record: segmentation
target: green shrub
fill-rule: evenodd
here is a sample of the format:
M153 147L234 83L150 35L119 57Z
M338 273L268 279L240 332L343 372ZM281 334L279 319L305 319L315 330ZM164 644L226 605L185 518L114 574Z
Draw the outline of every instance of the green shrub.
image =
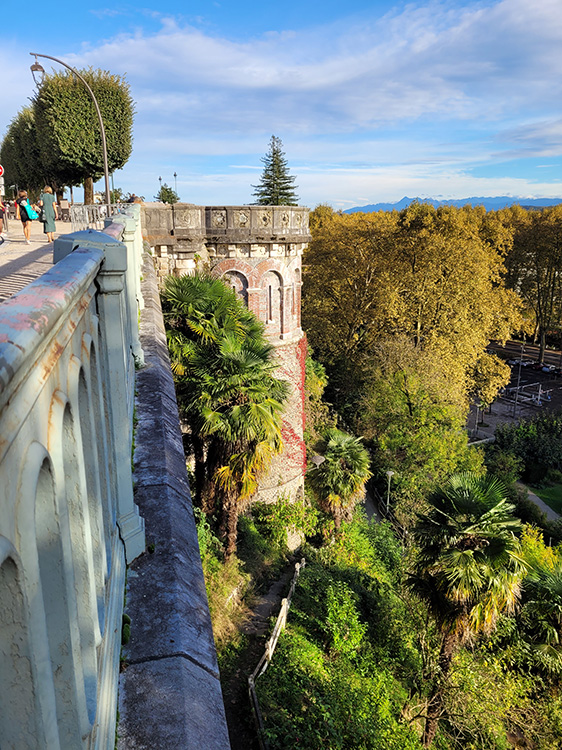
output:
M257 690L265 722L266 734L271 750L285 749L300 750L421 750L421 745L414 732L400 721L400 704L407 697L390 675L380 670L372 660L366 661L361 669L354 668L345 656L330 657L299 631L287 631L281 638L273 661L266 673L257 681Z
M367 625L360 622L357 609L357 596L343 581L336 581L327 588L327 606L326 627L330 637L333 650L338 653L349 657L355 654L361 645L367 629Z
M281 496L274 503L255 502L251 508L251 514L260 532L264 536L280 547L287 547L287 533L297 533L303 537L310 536L316 532L318 520L318 513L305 499L292 501L289 497Z

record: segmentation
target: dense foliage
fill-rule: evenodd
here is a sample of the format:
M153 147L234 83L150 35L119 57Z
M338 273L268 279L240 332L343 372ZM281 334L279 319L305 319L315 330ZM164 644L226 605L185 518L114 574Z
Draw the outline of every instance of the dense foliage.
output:
M329 381L327 394L347 430L364 436L373 454L375 479L393 469L393 502L404 525L412 525L415 511L428 493L455 471L482 471L482 455L470 448L464 427L469 403L489 404L510 377L509 367L485 350L490 338L504 338L521 323L519 298L504 286L504 258L511 246L512 233L496 215L487 214L481 209L443 207L415 204L401 212L345 215L320 205L311 215L312 242L305 255L303 277L303 324L318 360L325 367Z
M12 121L9 127L0 147L0 160L5 170L5 180L10 184L14 184L14 189L26 189L33 195L38 197L40 191L45 184L57 185L54 176L42 162L37 136L34 110L32 106L27 106L22 109Z
M496 431L495 449L514 456L521 468L521 474L524 480L533 484L541 481L556 471L559 478L562 470L562 413L542 412L532 418L521 420L517 423L505 424L498 427Z
M263 171L258 185L254 186L254 193L255 203L259 205L297 205L298 201L294 185L295 177L290 175L287 160L282 149L282 140L273 135L270 141L269 150L261 160L264 165Z
M230 288L218 279L199 274L194 276L167 277L162 296L164 315L180 411L189 429L189 450L195 462L195 499L209 517L219 515L219 533L228 558L236 549L236 529L238 514L244 502L256 492L259 474L266 469L273 454L281 450L281 412L288 388L285 382L276 378L272 346L266 339L263 325Z
M14 119L4 139L0 153L4 162L7 181L16 183L21 187L33 189L49 183L59 192L63 186L79 184L87 180L92 191L92 180L97 179L103 174L103 154L99 122L93 102L84 84L70 72L66 71L46 76L32 101L31 107L26 107ZM126 164L132 152L132 132L134 105L127 82L123 77L100 70L89 69L79 71L94 93L100 108L106 135L109 171L113 172ZM93 192L85 197L85 202L93 203Z
M556 339L560 340L562 316L562 204L551 208L545 208L540 211L526 211L517 206L500 212L501 219L514 235L512 245L506 257L507 275L506 279L509 286L520 294L525 304L527 327L538 341L540 346L539 360L543 361L548 335L558 334Z
M386 523L370 525L358 517L350 524L345 523L333 545L317 550L306 548L307 564L294 595L286 634L282 637L271 666L257 684L268 742L274 748L420 748L435 684L443 685L440 719L432 746L444 750L506 750L515 740L541 750L553 750L561 736L562 704L550 672L546 669L540 638L560 627L560 610L553 606L541 616L544 627L530 616L536 595L530 581L522 584L521 605L510 615L497 617L497 627L490 639L481 636L453 651L446 681L442 669L443 632L430 615L435 603L412 594L406 585L407 572L417 558L414 551L403 551ZM545 546L531 528L525 530L521 555L535 558L535 566L560 564L561 552Z
M323 461L309 472L308 480L320 508L333 516L337 531L343 518L351 518L354 505L364 497L365 485L370 476L370 457L360 439L335 428L330 428L325 433L325 437L317 446Z
M179 198L178 194L170 187L165 183L160 187L160 188L155 198L158 201L169 204L174 204L178 202Z
M448 483L429 498L430 512L421 516L414 530L414 539L418 548L409 584L418 595L426 601L437 625L441 638L438 663L440 668L431 685L422 742L425 748L432 744L444 706L444 694L454 656L463 643L470 642L480 632L489 633L495 628L498 618L504 611L512 613L519 598L521 581L526 570L521 558L519 542L514 532L519 531L520 523L513 514L514 507L506 502L506 490L499 480L467 473L451 477Z

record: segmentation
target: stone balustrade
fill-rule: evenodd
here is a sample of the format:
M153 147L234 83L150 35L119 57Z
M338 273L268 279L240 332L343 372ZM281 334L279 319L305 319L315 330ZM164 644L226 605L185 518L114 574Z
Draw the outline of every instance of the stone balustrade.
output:
M172 205L157 203L146 203L142 209L143 232L156 258L158 274L162 277L171 274L178 275L193 272L198 259L206 262L214 258L238 257L242 254L249 259L282 259L299 256L310 239L309 230L309 209L301 206L204 206L180 203Z
M134 262L127 268L128 247L120 239L139 222L132 214L105 234L86 230L57 241L54 267L0 307L0 602L0 745L7 748L44 748L49 750L114 747L125 566L145 550L144 523L133 500L131 458L134 394L135 361L142 353L136 332L138 282L133 283ZM129 236L129 255L134 243Z
M61 237L55 243L53 268L0 306L0 685L0 748L30 750L112 750L118 748L147 747L163 750L190 747L226 750L229 746L215 650L187 478L178 414L152 257L143 253L139 205L130 205L105 222L104 232L89 229ZM130 642L122 651L126 664L119 687L121 637L125 595L130 624ZM150 545L145 553L145 522ZM116 729L118 697L121 720Z

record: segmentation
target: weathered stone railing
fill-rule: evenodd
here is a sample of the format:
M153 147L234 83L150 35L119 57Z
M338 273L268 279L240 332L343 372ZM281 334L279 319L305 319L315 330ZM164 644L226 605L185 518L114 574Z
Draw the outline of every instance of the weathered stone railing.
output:
M88 229L92 229L103 230L109 219L122 213L128 213L128 209L131 204L112 204L109 206L105 204L94 204L90 205L78 204L72 204L70 207L70 219L72 223L72 232Z
M60 238L55 244L54 267L0 307L0 747L53 750L111 750L115 747L118 679L126 564L135 583L129 593L128 607L134 616L127 679L121 689L120 747L204 747L222 750L229 747L212 634L181 446L174 395L154 273L146 310L140 288L142 239L138 206L130 206L100 231L82 231ZM133 416L136 388L137 429L135 459L135 496L132 476ZM139 313L146 323L143 343L148 364L135 372L145 359L138 331ZM135 676L151 686L143 702L136 693ZM152 544L157 540L156 554L145 554L145 517ZM144 285L152 269L145 256ZM155 615L146 605L147 599L160 609ZM156 434L162 439L158 446L148 442ZM156 620L166 616L166 627ZM142 724L148 714L149 730ZM134 500L143 508L142 518Z
M110 748L114 742L118 669L125 566L144 550L144 524L133 501L131 461L134 366L134 342L131 332L136 310L129 309L127 282L127 247L121 242L99 233L87 232L65 238L62 244L68 255L57 246L60 263L0 307L0 470L2 478L0 549L0 736L3 746L29 748Z

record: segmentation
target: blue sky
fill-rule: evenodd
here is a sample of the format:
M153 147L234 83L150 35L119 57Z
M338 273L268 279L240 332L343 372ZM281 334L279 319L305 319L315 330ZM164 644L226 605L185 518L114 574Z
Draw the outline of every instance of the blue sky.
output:
M339 209L409 196L459 198L474 196L562 197L562 0L455 1L398 3L385 0L263 3L249 2L169 2L163 5L103 4L86 0L78 5L34 5L34 23L21 23L16 16L2 27L0 42L0 136L33 92L29 52L48 54L78 67L100 67L126 76L136 103L133 155L124 169L114 175L115 185L151 199L159 188L158 176L173 187L175 171L180 199L203 204L235 204L252 202L252 187L258 180L271 134L281 137L302 204L312 206L326 202Z

